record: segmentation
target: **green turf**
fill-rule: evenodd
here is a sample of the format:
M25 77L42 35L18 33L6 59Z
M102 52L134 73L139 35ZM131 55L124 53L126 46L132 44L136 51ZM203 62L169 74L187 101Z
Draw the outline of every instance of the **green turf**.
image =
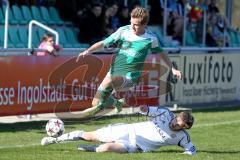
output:
M96 143L79 141L60 144L56 144L44 147L40 146L40 141L42 137L46 136L45 129L45 125L46 121L38 122L19 123L11 124L0 124L0 160L76 160L92 160L90 159L99 160L105 160L109 159L120 160L124 159L125 160L131 159L140 160L162 159L163 160L186 160L190 159L203 160L240 160L240 137L239 139L240 132L240 107L236 108L226 108L219 110L214 109L210 110L203 110L193 111L196 122L193 128L189 131L192 140L198 150L197 155L193 156L185 155L181 155L182 149L176 146L167 147L163 147L154 152L148 153L120 154L112 153L93 153L76 151L76 145L85 143L94 144ZM131 123L146 120L146 117L133 116L129 117L101 118L97 120L86 121L74 120L75 121L65 120L65 126L66 132L72 131L80 128L88 131L96 129L102 126L108 125L110 123Z

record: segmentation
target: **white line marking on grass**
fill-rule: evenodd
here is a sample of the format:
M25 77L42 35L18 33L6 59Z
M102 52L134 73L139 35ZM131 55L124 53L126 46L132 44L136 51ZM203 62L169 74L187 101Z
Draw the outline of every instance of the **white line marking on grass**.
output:
M40 141L39 143L29 144L24 144L20 145L20 144L8 146L0 146L0 149L7 149L10 148L8 149L13 148L21 148L35 146L39 146L40 145Z
M209 127L213 126L226 125L238 123L240 123L240 120L235 120L233 121L226 121L214 123L213 123L197 124L193 126L199 128L202 127ZM39 143L27 144L20 145L18 144L19 145L4 146L0 146L0 149L20 148L35 146L40 146L40 141L39 139Z
M240 120L235 120L233 121L226 121L214 123L198 124L192 126L194 127L204 127L211 126L226 125L231 124L240 123Z

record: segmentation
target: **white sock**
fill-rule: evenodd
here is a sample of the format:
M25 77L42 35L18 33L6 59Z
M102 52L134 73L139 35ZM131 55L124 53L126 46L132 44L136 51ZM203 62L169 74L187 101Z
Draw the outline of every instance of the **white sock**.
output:
M96 147L96 152L101 152L99 151L99 147L100 146Z
M64 141L75 141L83 139L82 138L82 134L83 136L84 131L77 130L79 131L75 131L61 135L62 136L57 137L57 141L59 142Z

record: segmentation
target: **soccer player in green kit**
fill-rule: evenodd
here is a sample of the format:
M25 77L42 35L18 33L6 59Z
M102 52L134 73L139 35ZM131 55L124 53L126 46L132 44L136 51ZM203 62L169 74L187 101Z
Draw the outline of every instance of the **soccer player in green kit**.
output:
M159 52L157 53L164 51L160 47L158 43L158 39L148 32L146 28L149 18L149 14L147 10L141 7L137 7L132 10L131 15L130 25L125 26L121 27L114 33L108 37L104 40L96 43L86 50L80 53L75 61L78 62L80 57L84 57L92 53L114 44L118 44L119 49L116 54L115 58L109 71L101 83L94 98L92 102L92 107L84 110L84 114L86 117L91 116L97 113L104 108L110 106L114 106L117 112L120 112L125 104L125 100L121 99L117 100L112 95L113 90L120 91L129 89L139 82L141 75L143 70L144 62L148 54L152 52ZM181 72L172 67L172 65L168 57L163 53L161 53L163 59L171 69L173 75L174 75L181 80Z

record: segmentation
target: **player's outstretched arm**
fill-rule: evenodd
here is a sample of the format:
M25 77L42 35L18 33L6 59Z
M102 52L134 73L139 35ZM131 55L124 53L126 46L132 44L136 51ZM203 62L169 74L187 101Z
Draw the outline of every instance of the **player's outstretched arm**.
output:
M189 140L189 136L187 139L185 136L185 139L184 137L180 143L180 147L181 145L184 149L185 151L181 154L195 155L197 150L196 151L196 147L192 144L191 140L190 142L188 142Z
M180 154L194 155L196 154L196 152L192 152L186 151Z
M141 105L139 108L139 113L145 115L147 115L149 110L149 107L146 105Z
M172 71L173 75L174 75L179 79L183 78L182 77L181 71L176 69L173 67L172 66Z
M174 68L172 64L172 63L169 58L166 54L167 53L161 53L160 55L161 57L165 62L168 66L169 67L170 67L173 74L175 76L179 79L183 78L182 77L181 71Z
M149 116L150 117L155 116L159 114L160 114L161 110L159 110L157 106L153 106L141 105L139 108L139 113L145 115Z
M81 56L82 57L83 57L97 51L98 50L102 49L103 47L104 49L104 45L103 41L100 41L94 44L90 47L84 51L79 53L78 58L77 56L76 62L78 62Z

